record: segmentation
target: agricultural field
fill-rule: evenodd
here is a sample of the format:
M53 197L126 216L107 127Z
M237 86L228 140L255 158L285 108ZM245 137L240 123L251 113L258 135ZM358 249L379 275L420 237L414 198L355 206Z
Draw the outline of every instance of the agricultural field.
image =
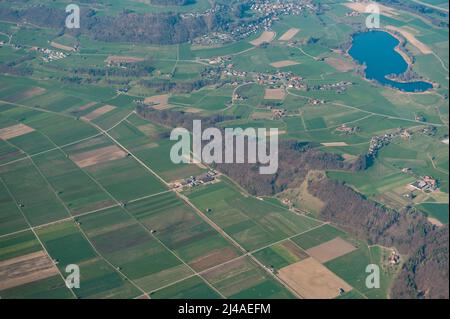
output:
M226 180L202 189L195 190L187 195L192 202L210 218L234 238L240 244L247 250L253 250L305 231L316 226L320 225L320 222L303 216L297 216L286 210L263 201L249 197L241 193Z
M442 17L448 17L448 2L440 0L413 1L428 8L427 14L383 4L380 30L399 42L393 53L403 58L408 68L400 73L386 72L385 80L394 74L395 83L425 82L431 89L404 91L367 77L368 67L350 54L355 35L366 31L364 2L335 0L297 1L280 14L271 1L223 0L168 1L114 0L83 1L80 6L89 27L73 32L57 20L71 0L41 1L34 0L0 2L0 225L0 299L296 299L386 299L396 295L391 289L417 252L407 251L403 242L424 240L423 248L436 242L424 239L428 233L448 231L449 217L449 124L448 25L442 25ZM186 119L200 118L216 128L277 128L279 141L298 153L309 167L307 172L292 159L270 178L254 178L255 167L239 167L235 175L223 173L217 163L174 164L170 158L175 141L170 138L175 127L191 127ZM358 214L365 214L369 204L393 214L390 227L408 219L407 211L424 217L420 227L400 225L400 253L393 235L367 234L372 225L361 225L352 230L352 219L336 220L342 217L326 199L340 194L326 194L317 184L324 181L352 191L356 199L368 204ZM366 266L375 264L381 268L380 289L368 289ZM80 266L81 288L67 287L68 265ZM260 194L258 183L268 184ZM347 202L348 211L359 209ZM426 260L444 260L440 255Z

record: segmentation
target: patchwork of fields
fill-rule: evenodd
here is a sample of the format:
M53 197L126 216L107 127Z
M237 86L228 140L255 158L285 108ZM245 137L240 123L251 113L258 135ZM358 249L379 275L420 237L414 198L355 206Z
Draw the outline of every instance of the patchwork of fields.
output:
M448 31L431 27L423 20L405 12L382 17L398 31L407 28L428 50L421 50L410 37L404 46L415 58L413 70L436 84L432 91L418 94L401 92L368 81L354 70L358 68L346 53L335 49L348 40L353 31L351 24L361 22L364 16L347 14L353 11L341 1L324 1L328 10L324 15L285 16L269 30L238 42L212 47L185 44L164 46L99 42L85 37L60 36L53 28L34 29L29 25L0 21L0 39L9 34L21 48L0 47L0 62L6 65L32 53L31 47L71 48L76 43L81 47L64 58L47 64L37 58L19 62L35 71L29 76L0 73L0 298L258 298L387 298L393 281L401 266L389 264L392 247L372 246L319 219L316 213L289 209L273 198L260 198L249 195L224 175L218 182L178 191L171 188L170 183L206 173L210 168L202 165L174 164L169 159L174 142L169 139L171 128L146 120L136 112L136 105L142 101L161 111L170 109L200 116L230 116L220 127L280 128L280 140L311 142L316 149L340 155L349 162L368 151L373 139L401 128L414 132L409 138L396 137L379 151L373 165L363 171L326 170L328 178L344 182L368 198L395 209L412 206L425 213L438 228L448 224ZM62 79L74 65L98 70L110 63L151 61L153 70L141 78L133 77L125 92L119 76L106 76L94 84L67 84ZM140 1L118 1L101 0L98 13L120 14L124 5L136 12L195 12L211 9L211 1L201 0L192 5L163 7ZM214 67L213 58L228 56L221 80L235 69L241 74L219 86L207 85L186 94L183 84L202 80L201 74ZM255 75L280 73L286 72L300 77L309 90L255 80ZM381 289L371 290L365 286L366 268L370 263L381 266ZM65 286L66 265L78 264L81 274L81 288L72 290ZM411 189L407 186L424 175L438 180L438 190L430 193ZM343 81L352 83L345 90L321 89ZM161 88L170 81L182 85L177 91L163 92ZM422 1L448 10L448 4L438 0ZM154 81L162 86L147 86L144 81ZM63 8L64 2L56 1L52 5ZM317 203L303 203L302 208L312 207ZM346 133L345 128L356 128L352 133Z
M181 298L187 296L214 298L283 298L304 297L302 288L292 285L277 272L292 264L309 258L308 246L297 245L296 239L328 226L313 218L297 215L281 206L243 194L225 177L218 183L190 190L183 195L170 190L167 183L204 172L205 168L193 165L177 166L165 160L171 146L163 137L167 129L144 120L127 107L122 113L122 117L101 126L67 112L51 112L44 106L29 106L18 101L4 101L1 111L1 121L3 129L4 156L0 165L1 180L0 273L3 284L0 295L6 298L26 297L59 298L135 298L143 296L154 298ZM66 289L64 282L66 265L79 264L82 284L80 289ZM28 270L28 277L7 278L11 264ZM80 101L82 113L102 103ZM95 119L102 120L106 113Z

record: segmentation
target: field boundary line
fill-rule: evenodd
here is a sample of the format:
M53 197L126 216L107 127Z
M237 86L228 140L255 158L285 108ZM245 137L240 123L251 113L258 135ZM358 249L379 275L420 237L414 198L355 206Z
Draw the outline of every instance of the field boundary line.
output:
M113 271L118 273L140 291L145 294L145 290L140 287L120 270L115 266L106 258L99 252L85 232L81 227L79 223L75 223L76 227L80 233L89 244L97 255L107 263L111 267ZM51 189L53 190L54 194L63 206L67 212L70 216L74 217L70 210L65 203L60 197L47 178L36 164L32 159L30 159L36 169L41 176L46 182Z
M53 151L58 150L59 147L63 148L77 144L94 138L102 135L101 133L97 133L97 134L78 140L64 145L55 147L47 150L36 153L31 154L27 156L24 152L25 156L25 157L14 160L6 163L0 164L0 167L6 166L18 162L26 160L29 158L31 158L48 153ZM48 139L50 139L46 135L39 131L35 131L42 135ZM50 140L52 144L56 145L54 142ZM9 144L15 147L17 147L15 145L11 144Z
M343 278L327 267L322 263L313 257L311 256L308 257L311 258L315 260L320 263L320 264L331 272L336 276L345 282L352 287L352 290L354 290L360 294L366 299L369 299L366 295L352 285L351 285L345 280ZM307 252L295 242L291 239L290 238L290 242L303 251ZM368 244L367 247L369 248Z
M26 228L12 232L6 234L0 235L0 238L2 238L17 234L28 231L32 229L39 229L47 227L53 225L76 219L77 218L91 215L96 213L100 213L109 209L116 208L122 206L119 204L113 204L115 205L106 206L95 210L89 211L71 216L66 218L60 219L47 223L34 226L31 228ZM161 195L172 191L168 190L159 193L147 195L139 198L133 199L126 203L135 203L147 199Z
M444 126L444 124L439 123L425 122L404 118L399 117L385 114L373 112L361 109L360 108L341 103L333 102L328 103L330 104L348 108L363 112L374 115L390 119L401 120L409 122L416 123L423 125L432 125L440 127ZM290 95L306 99L309 99L309 97L297 94L290 92L288 88L286 92Z
M228 264L250 256L260 251L275 245L307 233L323 226L330 223L325 222L322 224L314 227L310 229L304 231L285 238L262 247L255 249L244 254L224 262L206 269L197 273L201 275ZM154 293L161 290L193 277L197 275L193 274L181 279L175 281L164 286L151 291L150 293ZM265 269L268 268L264 266L260 266Z
M81 170L95 183L115 202L120 206L122 206L122 208L127 214L147 232L149 233L151 237L158 241L166 250L172 254L187 267L194 273L197 274L197 272L193 269L172 250L170 249L157 237L138 219L124 206L123 207L120 201L116 198L102 185L90 174L84 170ZM127 149L110 135L107 131L100 128L97 125L93 124L97 129L101 129L111 140L122 148L136 160L139 159ZM97 253L97 254L110 264L108 260L99 253L97 251L93 244L90 242L89 238L86 238ZM220 292L202 277L200 276L205 282L207 284L220 295L224 297ZM147 292L136 284L134 284L142 293L147 294ZM152 174L156 176L163 181L164 185L169 186L163 179L154 173ZM169 188L168 190L160 193L175 192L175 191ZM121 274L131 282L123 273L119 271ZM82 230L80 226L78 226L83 233L85 237L87 237ZM63 154L67 154L61 149L60 149ZM147 166L142 162L143 167ZM152 172L150 168L147 168ZM129 117L127 116L125 119Z
M21 213L26 222L29 226L36 239L37 240L48 257L48 258L52 258L43 242L42 241L39 237L36 232L33 228L25 213L23 211L19 204L7 185L4 181L2 177L0 177L0 181L3 185L7 191L9 195L14 202ZM52 262L62 279L64 283L66 283L66 279L59 268L54 262L53 259L52 260ZM71 292L74 297L78 299L78 297L72 288L67 287L67 285L64 286Z
M183 195L179 194L176 190L171 190L187 204L193 208L201 218L205 221L223 236L227 239L243 252L248 252L221 228L211 220L205 215ZM154 171L135 155L131 152L124 146L114 138L106 131L102 129L93 123L90 123L100 130L115 143L119 146L134 158L135 160L156 177L165 185L170 189L169 184L163 179ZM289 287L281 280L262 265L257 259L252 256L250 256L253 260L271 276L284 286L290 290L290 292L299 298L302 296L299 295Z

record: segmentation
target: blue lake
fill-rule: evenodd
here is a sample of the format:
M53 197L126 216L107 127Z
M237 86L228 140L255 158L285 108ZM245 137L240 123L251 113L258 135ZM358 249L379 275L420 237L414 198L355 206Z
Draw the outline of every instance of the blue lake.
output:
M374 80L384 85L390 86L406 92L423 92L432 88L432 84L424 81L410 82L405 83L401 82L397 82L386 78L387 75L392 74L398 75L403 73L408 69L408 64L404 59L395 49L399 44L399 40L387 32L381 31L370 31L354 35L352 47L349 51L350 56L359 63L366 65L366 77L371 80Z

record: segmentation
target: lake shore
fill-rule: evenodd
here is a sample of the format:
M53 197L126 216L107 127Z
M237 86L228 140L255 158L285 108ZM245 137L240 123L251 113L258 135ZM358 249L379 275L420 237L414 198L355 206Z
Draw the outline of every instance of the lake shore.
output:
M404 93L425 93L436 87L436 84L428 80L418 80L406 81L390 77L386 74L383 78L374 78L368 77L366 62L362 63L350 53L355 46L354 39L351 44L343 53L343 55L349 57L360 66L363 68L363 78L373 84L396 90L396 91ZM371 30L364 32L360 32L352 35L352 39L359 34L374 32L380 32L388 35L398 41L398 43L392 45L392 50L399 54L407 68L403 71L394 72L397 76L402 74L414 66L414 59L404 50L403 46L407 41L400 35L392 31L383 29L378 29L376 30ZM431 88L424 88L415 90L414 88L406 89L407 88L402 88L400 84L415 85L422 85L425 83L429 84ZM386 83L382 80L387 80L392 83ZM394 84L397 83L397 86Z
M401 36L390 30L386 29L380 29L381 31L389 33L391 35L396 38L399 42L399 44L395 47L395 51L400 54L408 65L408 68L410 68L414 65L414 61L412 59L402 48L403 44L407 43L406 42L406 40Z

